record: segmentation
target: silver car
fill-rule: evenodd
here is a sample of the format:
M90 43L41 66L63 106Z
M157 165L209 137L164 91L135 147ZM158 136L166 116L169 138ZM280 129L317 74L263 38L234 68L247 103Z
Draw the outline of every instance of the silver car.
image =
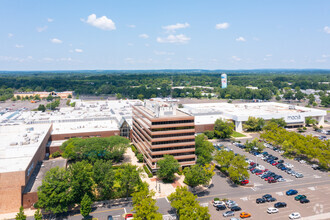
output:
M234 216L234 211L227 211L223 213L224 218L225 217Z

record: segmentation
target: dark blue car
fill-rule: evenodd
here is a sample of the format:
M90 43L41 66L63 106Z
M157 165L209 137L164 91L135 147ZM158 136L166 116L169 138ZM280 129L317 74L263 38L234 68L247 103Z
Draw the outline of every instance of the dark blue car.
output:
M299 192L296 190L291 189L287 191L286 194L286 195L290 196L288 195L295 195Z

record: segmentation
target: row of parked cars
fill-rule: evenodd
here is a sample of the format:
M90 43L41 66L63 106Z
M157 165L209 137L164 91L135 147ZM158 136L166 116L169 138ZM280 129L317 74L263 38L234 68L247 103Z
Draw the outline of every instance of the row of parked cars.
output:
M235 201L231 200L228 200L225 202L215 198L213 201L213 206L217 208L215 209L218 211L220 211L228 209L228 211L224 212L223 215L224 217L228 217L236 215L235 214L235 212L240 211L242 210ZM246 218L251 217L251 214L246 212L241 212L240 215L241 218Z

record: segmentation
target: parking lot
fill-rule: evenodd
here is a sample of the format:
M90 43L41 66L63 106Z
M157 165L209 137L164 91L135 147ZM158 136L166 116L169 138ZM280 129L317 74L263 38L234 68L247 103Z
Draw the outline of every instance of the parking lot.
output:
M287 219L290 214L294 212L299 212L302 217L306 217L319 214L324 213L330 212L330 202L328 198L330 195L330 189L328 185L324 185L322 186L318 186L298 189L298 194L302 194L307 196L311 203L302 204L294 199L295 195L289 196L285 195L285 190L280 190L269 193L278 200L274 202L268 202L260 204L255 203L257 198L261 198L263 194L255 194L247 196L239 197L230 197L227 199L234 200L242 209L242 211L235 212L234 217L239 217L240 212L248 212L252 215L250 219L276 219L280 220L283 219ZM209 208L212 220L221 219L231 219L228 217L223 217L222 213L229 210L227 209L223 211L217 211L210 201ZM283 208L278 208L279 212L278 213L268 214L266 208L273 207L276 202L285 202L288 206Z

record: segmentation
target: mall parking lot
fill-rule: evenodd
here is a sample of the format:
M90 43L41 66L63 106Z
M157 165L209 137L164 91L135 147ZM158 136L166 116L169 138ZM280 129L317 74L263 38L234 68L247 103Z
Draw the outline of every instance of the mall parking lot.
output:
M311 203L302 204L298 201L294 200L294 196L286 196L284 191L279 190L279 191L269 193L278 201L259 204L255 203L257 198L261 198L263 194L255 194L247 196L241 197L230 197L227 199L234 200L242 209L242 211L236 212L234 217L238 218L241 212L247 212L251 213L252 217L248 219L277 219L279 220L284 219L288 219L289 214L295 212L299 212L302 217L306 217L324 213L330 212L330 201L328 198L330 195L330 190L329 185L325 185L319 186L298 189L298 194L302 194L307 196ZM229 209L222 211L216 211L216 208L210 203L209 208L212 220L221 219L230 219L230 217L223 217L222 214ZM269 214L267 212L267 208L273 207L276 202L284 202L288 205L284 208L279 208L279 213ZM286 188L285 190L290 189Z

